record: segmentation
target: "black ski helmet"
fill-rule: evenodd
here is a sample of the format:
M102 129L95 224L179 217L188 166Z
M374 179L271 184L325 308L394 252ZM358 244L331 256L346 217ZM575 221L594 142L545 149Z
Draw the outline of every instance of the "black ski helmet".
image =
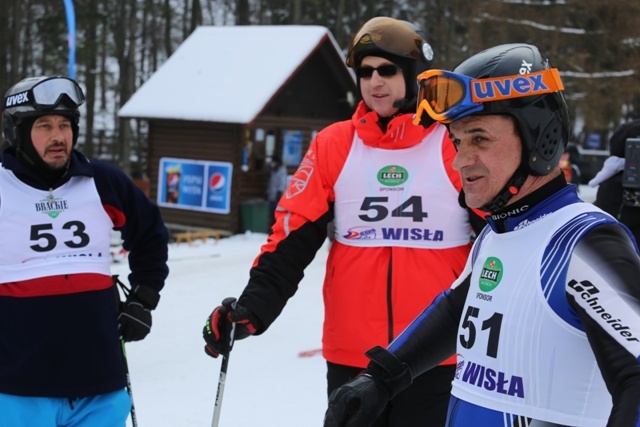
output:
M365 23L356 34L349 45L346 62L347 66L354 69L358 68L364 56L378 56L386 58L402 68L405 80L406 88L405 101L401 107L413 110L416 102L417 92L416 75L431 68L434 54L433 50L425 38L423 31L412 23L388 17L374 17ZM358 78L358 88L360 83Z
M515 120L522 143L523 149L522 165L527 175L542 176L551 173L557 166L569 139L570 123L568 108L561 91L543 94L483 103L483 110L472 114L506 114L512 116ZM549 60L542 55L537 47L529 44L503 44L485 50L460 63L453 71L460 74L479 79L518 75L550 69Z
M13 146L18 146L22 143L21 136L27 129L21 129L21 125L25 122L30 123L40 116L55 114L64 116L70 119L73 133L73 145L77 142L78 136L80 113L78 108L85 100L83 92L77 83L70 78L59 76L42 76L25 78L8 89L5 93L2 120L4 136L8 143Z

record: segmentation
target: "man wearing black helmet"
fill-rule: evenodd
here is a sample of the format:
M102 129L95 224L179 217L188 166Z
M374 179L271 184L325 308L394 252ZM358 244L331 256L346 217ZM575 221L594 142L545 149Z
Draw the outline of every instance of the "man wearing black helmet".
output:
M575 187L567 184L557 165L569 135L569 118L559 74L535 46L523 44L500 45L474 55L451 71L430 70L419 76L420 90L416 123L426 114L448 125L457 153L453 166L461 173L466 205L489 211L488 225L477 238L462 276L430 304L388 348L374 348L368 370L333 393L325 420L325 427L367 426L387 400L408 386L415 377L429 371L455 350L458 356L447 423L448 427L476 426L583 427L639 427L640 391L640 288L636 285L640 272L640 257L628 230L611 216L578 198Z
M416 75L431 66L432 49L414 25L391 18L377 17L364 24L352 41L346 63L355 71L362 99L351 119L331 125L320 132L312 143L284 196L279 200L273 230L251 270L249 282L238 300L235 310L222 306L214 310L204 329L207 353L214 356L227 351L225 336L232 322L237 323L235 339L265 332L294 294L306 268L326 238L328 222L335 218L335 237L330 250L323 289L325 312L322 351L327 363L328 393L360 373L367 365L365 350L375 345L388 345L432 299L460 275L470 249L470 212L457 204L461 183L451 164L455 153L445 127L435 122L426 127L413 125L417 91ZM452 356L439 367L417 379L409 390L397 396L375 426L444 426L455 360Z
M0 424L8 426L61 426L124 427L132 403L127 393L121 341L135 341L145 338L151 327L151 310L155 308L168 271L166 263L168 234L158 210L123 172L105 163L88 159L75 149L79 131L79 107L84 101L83 92L74 80L63 76L26 78L13 86L5 93L2 117L4 134L9 146L2 152L0 174L0 315ZM117 290L110 272L110 245L112 229L120 231L129 255L131 289L124 303L116 305Z

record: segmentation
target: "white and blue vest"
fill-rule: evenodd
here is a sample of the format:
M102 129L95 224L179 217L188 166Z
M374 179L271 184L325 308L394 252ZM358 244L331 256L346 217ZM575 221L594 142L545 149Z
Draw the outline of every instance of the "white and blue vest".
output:
M567 274L573 250L579 240L591 227L614 220L591 204L577 203L550 213L509 232L500 234L485 230L475 243L470 259L473 264L470 287L459 327L457 365L452 394L461 399L486 408L560 424L587 427L604 426L611 410L611 397L608 392L585 334L573 319L566 298Z

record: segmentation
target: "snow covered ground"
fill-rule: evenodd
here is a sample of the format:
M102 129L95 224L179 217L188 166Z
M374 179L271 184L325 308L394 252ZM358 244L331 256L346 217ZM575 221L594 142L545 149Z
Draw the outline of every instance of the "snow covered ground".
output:
M127 349L134 399L139 427L198 427L211 426L221 361L204 355L201 333L207 315L227 296L239 296L247 281L249 268L266 238L266 234L249 233L222 239L216 244L213 239L190 246L184 243L170 245L169 263L171 271L158 308L154 313L152 332L144 341L127 344ZM321 289L328 247L321 249L307 271L298 293L292 298L282 314L265 334L237 342L230 358L219 426L248 427L264 426L293 427L321 427L326 405L325 362L317 351L321 345L322 309ZM594 201L596 189L580 186L580 196L587 201ZM126 278L127 263L114 264L113 272Z
M158 309L154 312L152 332L144 341L126 344L134 399L139 427L184 427L211 426L221 361L207 356L203 351L202 328L209 313L227 296L239 296L247 281L249 268L266 238L266 234L249 233L222 239L216 244L213 239L190 246L184 243L170 245L170 272ZM219 426L250 427L258 426L301 427L321 426L326 406L325 361L315 350L321 347L322 307L321 288L328 247L321 249L310 266L297 294L292 298L283 313L265 334L236 342L230 358ZM125 278L128 270L125 264L114 264L113 272ZM300 357L304 352L310 352L312 356Z

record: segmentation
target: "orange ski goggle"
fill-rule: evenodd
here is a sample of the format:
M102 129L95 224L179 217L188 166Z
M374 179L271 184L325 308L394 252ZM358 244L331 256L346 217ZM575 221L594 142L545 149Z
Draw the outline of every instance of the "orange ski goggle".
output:
M480 79L475 79L468 76L444 70L430 69L418 75L419 91L417 101L417 111L413 122L418 125L424 111L435 120L446 124L466 116L483 110L483 103L556 92L564 89L558 70L553 68L533 73Z

